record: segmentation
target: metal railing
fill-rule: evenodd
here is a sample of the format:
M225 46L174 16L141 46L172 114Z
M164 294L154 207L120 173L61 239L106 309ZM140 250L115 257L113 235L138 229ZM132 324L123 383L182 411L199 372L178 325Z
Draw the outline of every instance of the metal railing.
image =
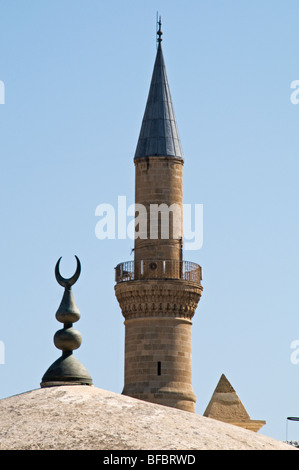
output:
M189 261L167 260L141 260L139 261L128 261L118 264L115 268L115 282L117 283L136 280L155 279L180 279L193 282L201 285L202 275L202 268L197 264Z

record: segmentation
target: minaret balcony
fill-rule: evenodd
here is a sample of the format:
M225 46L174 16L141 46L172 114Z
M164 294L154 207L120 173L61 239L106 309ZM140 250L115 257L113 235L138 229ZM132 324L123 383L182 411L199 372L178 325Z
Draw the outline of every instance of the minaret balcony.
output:
M168 260L133 260L120 263L115 268L115 282L118 284L124 282L140 280L183 280L191 282L201 287L202 274L202 270L201 266L193 262L188 261Z

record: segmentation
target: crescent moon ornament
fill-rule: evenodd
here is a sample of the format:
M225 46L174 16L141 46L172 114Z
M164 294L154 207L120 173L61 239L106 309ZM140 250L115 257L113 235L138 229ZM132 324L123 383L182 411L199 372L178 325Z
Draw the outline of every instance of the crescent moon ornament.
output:
M78 279L80 275L81 271L81 266L79 258L75 255L75 257L77 261L77 266L75 274L71 277L67 279L62 277L59 271L59 267L60 263L62 257L59 258L55 267L55 276L58 283L65 288L71 288L71 287Z

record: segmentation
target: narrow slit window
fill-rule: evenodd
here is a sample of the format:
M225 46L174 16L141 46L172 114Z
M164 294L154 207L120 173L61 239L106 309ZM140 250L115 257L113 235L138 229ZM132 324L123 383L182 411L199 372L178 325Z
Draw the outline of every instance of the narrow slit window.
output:
M157 363L157 375L160 376L161 376L161 363L159 360Z

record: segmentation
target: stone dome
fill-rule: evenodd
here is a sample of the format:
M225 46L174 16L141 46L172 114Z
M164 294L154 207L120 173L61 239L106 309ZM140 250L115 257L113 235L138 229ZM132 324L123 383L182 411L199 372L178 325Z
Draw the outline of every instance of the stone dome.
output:
M64 385L37 389L0 400L0 450L231 450L297 450L290 445L239 427L185 411L143 401L88 385Z

